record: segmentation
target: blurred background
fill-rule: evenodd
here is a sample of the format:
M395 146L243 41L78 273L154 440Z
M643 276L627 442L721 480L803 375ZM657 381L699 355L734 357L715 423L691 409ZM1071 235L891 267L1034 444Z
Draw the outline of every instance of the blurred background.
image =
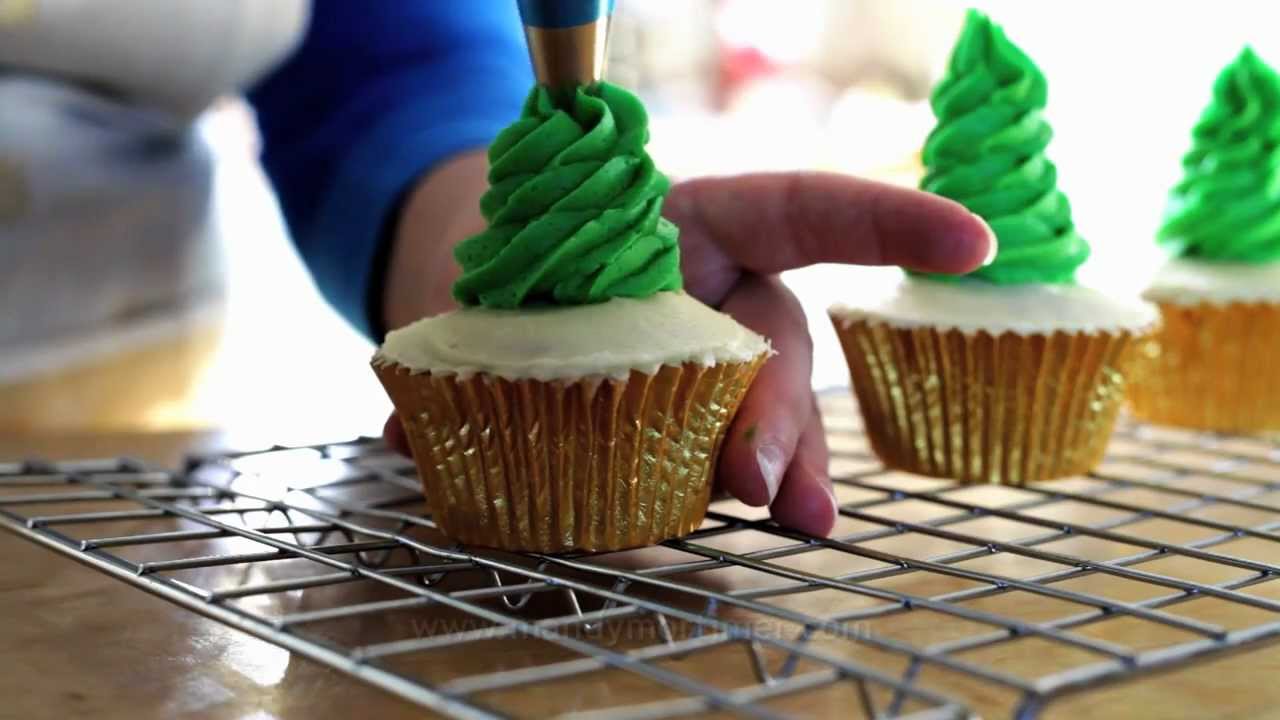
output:
M845 172L913 186L920 175L918 151L933 122L927 100L969 5L988 11L1039 64L1050 80L1049 118L1057 133L1049 152L1094 255L1081 280L1118 293L1136 293L1160 260L1151 240L1197 115L1208 100L1214 75L1248 42L1271 61L1280 62L1280 4L1247 0L1189 3L870 0L620 0L612 42L609 78L637 90L652 110L653 156L672 177L803 168ZM30 177L5 144L5 95L0 91L0 432L229 428L231 442L310 442L378 432L390 407L367 365L372 348L324 305L288 240L274 200L255 159L258 151L252 115L238 98L221 98L197 120L196 174L175 173L168 194L151 203L192 203L199 229L153 224L153 231L116 248L98 244L93 230L114 217L92 209L121 199L71 192L60 211L67 217L100 218L63 228L31 249L18 247L20 211L50 178ZM824 312L832 302L855 302L897 278L895 271L816 266L787 276L809 311L816 348L815 386L844 385L845 368ZM0 0L0 30L29 21L32 0ZM68 148L67 172L85 171ZM0 32L0 80L3 76L3 36Z

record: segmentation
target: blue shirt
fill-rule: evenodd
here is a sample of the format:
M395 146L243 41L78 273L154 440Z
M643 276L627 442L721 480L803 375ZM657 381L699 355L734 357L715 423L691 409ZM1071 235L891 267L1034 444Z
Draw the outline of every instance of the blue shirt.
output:
M516 118L533 80L515 0L395 0L379 2L315 0L309 32L292 58L250 92L264 141L263 165L274 184L294 242L325 297L345 318L367 335L378 340L382 335L381 302L383 267L401 198L415 181L443 161L463 151L486 146L499 131Z

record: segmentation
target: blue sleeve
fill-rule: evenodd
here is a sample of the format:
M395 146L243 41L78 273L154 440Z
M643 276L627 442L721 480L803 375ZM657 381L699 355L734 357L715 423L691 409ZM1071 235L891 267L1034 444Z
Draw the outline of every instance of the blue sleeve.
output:
M381 285L388 238L403 194L417 178L458 152L486 146L503 127L515 119L533 81L515 0L396 0L388 2L353 2L349 0L315 0L308 33L295 55L248 94L257 112L264 145L263 164L275 187L296 246L326 299L364 334L377 339L384 330L381 323Z

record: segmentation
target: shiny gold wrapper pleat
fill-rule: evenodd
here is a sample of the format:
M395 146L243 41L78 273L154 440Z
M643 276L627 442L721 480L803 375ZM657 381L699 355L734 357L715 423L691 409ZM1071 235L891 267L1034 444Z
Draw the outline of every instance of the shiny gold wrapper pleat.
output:
M866 319L832 316L849 365L853 387L873 450L887 466L914 473L976 483L1017 485L1086 473L1101 460L1122 401L1126 379L1141 335L1127 332L1027 334L968 333L924 327L901 328Z
M720 447L737 409L766 356L748 363L692 364L663 366L654 374L633 372L627 380L587 379L572 381L507 380L481 374L468 377L415 373L393 363L373 366L404 424L433 519L448 536L468 544L529 552L603 551L648 545L692 532L702 522L709 500Z
M1162 317L1161 327L1139 354L1141 377L1130 389L1130 403L1134 415L1150 422L1232 433L1280 432L1280 304L1262 303L1201 304L1189 307L1158 302Z

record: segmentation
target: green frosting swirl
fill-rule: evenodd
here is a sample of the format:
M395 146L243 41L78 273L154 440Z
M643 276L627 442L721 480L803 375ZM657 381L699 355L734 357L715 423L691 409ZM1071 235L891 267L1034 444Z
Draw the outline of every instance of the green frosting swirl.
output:
M1184 178L1172 190L1164 224L1158 234L1158 242L1176 255L1213 260L1258 263L1280 261L1280 76L1251 50L1247 48L1219 74L1214 86L1213 98L1193 130L1193 147L1183 158Z
M453 287L454 297L463 304L507 308L544 304L577 305L602 302L614 297L642 297L682 287L677 227L659 215L669 184L643 148L648 140L647 114L641 102L630 93L606 82L578 90L560 106L546 87L536 86L528 97L520 119L500 133L489 149L491 187L481 200L481 210L489 228L457 245L454 255L464 271Z
M970 11L945 75L930 98L938 123L928 138L922 155L927 171L920 188L956 200L987 221L999 240L998 254L994 262L969 274L996 284L1074 282L1075 269L1089 257L1089 245L1076 233L1068 200L1057 187L1057 168L1044 154L1053 132L1041 113L1047 102L1047 82L1038 68L988 17L976 11Z

